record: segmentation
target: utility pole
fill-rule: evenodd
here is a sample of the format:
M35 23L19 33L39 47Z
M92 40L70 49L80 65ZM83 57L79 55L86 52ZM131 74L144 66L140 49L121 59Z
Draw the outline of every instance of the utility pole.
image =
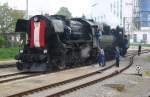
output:
M124 1L120 0L120 25L123 26L124 26L123 22L124 22L123 17L123 13L122 10L123 12L123 7L122 6L123 2Z
M28 20L29 19L28 10L28 0L26 0L26 19ZM25 36L26 44L28 43L28 36L27 32Z
M125 33L126 31L126 17L123 17L123 29Z
M29 19L28 10L28 0L26 0L26 19Z

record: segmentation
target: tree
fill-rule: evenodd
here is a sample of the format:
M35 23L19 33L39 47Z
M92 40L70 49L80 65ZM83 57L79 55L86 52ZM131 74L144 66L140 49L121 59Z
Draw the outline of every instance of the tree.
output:
M69 8L63 7L61 7L59 11L55 14L60 15L66 16L66 18L71 18L72 17L71 12L67 9Z
M7 3L6 3L2 5L0 5L0 33L10 32L14 32L15 28L15 26L17 19L22 18L24 17L25 13L24 11L18 10L14 10L11 8L9 8Z
M5 40L6 41L4 37L0 36L0 47L1 47L5 44Z

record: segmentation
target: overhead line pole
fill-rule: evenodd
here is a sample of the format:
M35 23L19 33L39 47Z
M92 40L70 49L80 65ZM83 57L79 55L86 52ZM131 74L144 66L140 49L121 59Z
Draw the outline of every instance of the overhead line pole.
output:
M28 0L26 0L26 19L29 19L28 12Z

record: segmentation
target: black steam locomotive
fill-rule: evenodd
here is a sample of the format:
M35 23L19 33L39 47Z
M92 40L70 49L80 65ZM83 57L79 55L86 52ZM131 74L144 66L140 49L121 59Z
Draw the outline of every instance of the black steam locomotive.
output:
M64 16L54 15L47 17L40 15L36 15L29 19L30 20L25 20L19 19L16 24L16 32L26 32L28 36L28 40L21 51L20 52L16 57L17 61L18 60L17 64L17 68L20 70L25 71L46 71L56 69L56 68L61 69L74 66L78 64L90 64L94 62L97 62L99 47L103 47L106 51L106 56L108 57L113 56L113 52L112 49L117 45L122 48L125 48L121 45L125 43L124 42L125 37L123 31L120 31L123 33L119 34L117 33L121 32L116 30L114 32L110 30L109 26L104 26L104 28L102 32L103 34L100 42L97 45L96 34L97 30L98 32L98 26L95 22L88 20L80 18L78 18L66 19ZM122 37L118 39L120 42L116 44L117 38L118 37ZM122 39L122 42L119 40Z

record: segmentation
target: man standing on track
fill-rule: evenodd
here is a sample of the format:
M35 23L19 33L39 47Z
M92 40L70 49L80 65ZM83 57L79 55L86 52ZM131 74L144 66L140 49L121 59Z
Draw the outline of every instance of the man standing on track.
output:
M120 58L120 54L119 47L116 47L115 50L115 55L116 63L116 67L119 67Z
M141 43L138 47L138 56L140 56L141 52Z

